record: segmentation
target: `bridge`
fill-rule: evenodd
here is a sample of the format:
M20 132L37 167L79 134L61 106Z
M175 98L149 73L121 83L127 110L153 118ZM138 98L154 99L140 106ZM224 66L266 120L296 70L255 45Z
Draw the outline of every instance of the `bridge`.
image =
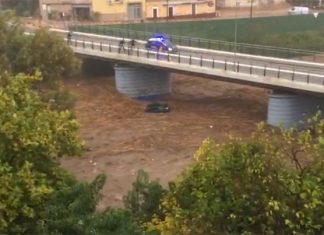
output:
M322 107L324 91L324 64L312 62L261 56L183 46L179 46L179 52L175 54L148 50L144 48L145 41L136 41L135 47L128 46L120 47L119 43L122 38L77 32L73 32L70 41L66 37L67 31L56 29L51 30L65 37L71 47L76 54L82 57L113 61L120 65L115 67L117 89L122 93L132 96L153 95L170 92L169 72L184 73L224 81L250 85L269 89L273 92L269 95L268 118L268 123L275 126L282 125L288 128L294 122L305 122L306 117L315 114L317 107ZM141 83L150 84L147 89L135 87L134 79ZM131 40L125 38L126 42Z

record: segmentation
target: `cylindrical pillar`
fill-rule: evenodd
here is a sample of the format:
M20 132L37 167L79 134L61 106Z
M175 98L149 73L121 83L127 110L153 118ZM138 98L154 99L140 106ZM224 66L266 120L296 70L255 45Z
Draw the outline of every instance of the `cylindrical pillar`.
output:
M270 125L278 127L280 126L285 128L289 128L295 125L299 128L304 128L307 124L307 119L315 115L317 111L323 109L324 99L322 98L305 95L289 93L280 91L272 91L269 95L267 122Z
M136 67L122 66L115 65L115 71L116 89L122 94L135 98L139 98L148 99L153 98L170 93L171 91L171 79L170 72L162 70L156 69Z

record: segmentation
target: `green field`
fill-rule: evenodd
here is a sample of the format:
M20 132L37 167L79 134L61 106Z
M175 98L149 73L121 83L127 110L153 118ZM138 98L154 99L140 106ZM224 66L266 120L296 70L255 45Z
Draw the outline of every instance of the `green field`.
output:
M237 19L219 20L190 21L180 22L159 22L115 25L75 25L69 28L75 31L80 31L119 37L139 39L145 40L156 32L163 33L173 41L177 45L189 46L228 51L234 51L251 54L289 58L297 58L301 56L312 56L320 51L324 51L324 14L319 14L317 18L312 15L266 17ZM235 39L235 27L236 29L236 42Z
M172 35L201 38L215 40L234 41L235 22L237 25L237 42L248 43L253 43L253 42L269 35L291 32L318 31L324 31L324 14L319 14L317 18L312 15L286 16L272 17L262 17L249 19L241 19L194 21L178 22L159 22L145 23L131 24L96 26L77 26L78 30L88 31L102 33L108 32L113 29L117 35L118 30L123 31L123 29L127 29L149 33L157 32L161 32Z

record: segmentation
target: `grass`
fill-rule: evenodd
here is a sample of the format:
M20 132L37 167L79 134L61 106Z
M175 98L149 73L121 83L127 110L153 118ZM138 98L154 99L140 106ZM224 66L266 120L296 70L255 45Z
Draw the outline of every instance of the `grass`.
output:
M95 31L104 33L105 32L114 29L128 29L136 31L149 32L162 32L171 35L178 35L215 40L234 41L234 37L235 23L237 23L237 42L248 43L255 43L255 41L266 37L269 35L280 34L290 32L319 31L324 29L324 14L319 14L317 18L312 15L282 16L270 17L264 17L239 19L195 21L175 22L158 22L146 23L98 26L82 26L78 29L95 32Z
M181 45L228 51L236 51L240 53L245 53L258 55L271 56L286 58L296 58L296 57L313 55L315 51L319 52L324 50L324 14L319 14L317 18L312 15L280 16L272 17L266 17L219 20L190 21L180 22L158 22L114 25L79 25L73 26L71 30L88 32L119 37L132 38L145 40L156 32L163 33L170 38L176 44ZM237 24L237 35L236 44L234 44L234 38L235 24Z

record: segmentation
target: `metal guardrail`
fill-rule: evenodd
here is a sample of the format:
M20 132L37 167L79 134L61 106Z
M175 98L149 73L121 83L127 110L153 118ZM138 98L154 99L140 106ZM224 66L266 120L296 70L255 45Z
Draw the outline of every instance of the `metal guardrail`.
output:
M278 84L271 84L274 86L280 86L280 81L288 81L292 84L295 83L299 86L302 84L315 85L317 90L313 92L324 93L324 74L320 74L309 71L310 72L305 72L294 69L285 69L263 66L255 65L251 63L250 64L224 60L208 59L201 57L203 56L198 57L189 55L181 55L181 53L176 54L154 51L132 47L121 47L117 45L109 43L105 43L82 40L71 40L68 42L71 47L87 49L103 52L101 53L111 53L129 56L129 60L139 58L144 58L150 61L161 61L196 67L198 73L198 68L216 69L220 69L224 71L230 71L244 74L252 76L278 78ZM259 84L267 84L267 81L260 79ZM304 89L310 91L309 88L301 86L300 90ZM96 56L101 56L97 53L96 51Z
M178 45L210 49L227 51L231 52L244 53L255 55L269 56L273 57L284 58L292 58L300 60L310 61L317 62L324 62L324 51L322 56L318 51L303 50L299 49L286 48L270 46L241 43L236 43L227 41L217 40L212 40L194 37L184 36L180 36L169 34L165 34L172 42ZM103 35L106 35L124 38L131 38L141 40L146 40L155 34L152 32L146 32L126 29L116 28L109 28L104 26L92 25L69 25L70 29L76 31L85 32Z
M303 66L309 67L309 70L314 69L322 69L324 72L324 64L314 62L304 61L289 59L285 59L273 57L269 57L254 55L238 53L229 52L223 51L198 48L182 46L178 46L178 49L183 53L191 54L192 53L208 55L209 53L209 57L216 56L221 56L225 57L229 59L241 59L252 60L264 63L279 63L282 65L294 66L298 67ZM73 32L73 37L80 37L84 40L97 41L104 43L114 43L118 44L121 40L125 39L125 42L129 42L131 39L94 34L79 32ZM64 37L70 32L65 30L60 29L56 29L52 28L50 30L59 34ZM140 40L136 40L136 44L144 47L146 41Z

